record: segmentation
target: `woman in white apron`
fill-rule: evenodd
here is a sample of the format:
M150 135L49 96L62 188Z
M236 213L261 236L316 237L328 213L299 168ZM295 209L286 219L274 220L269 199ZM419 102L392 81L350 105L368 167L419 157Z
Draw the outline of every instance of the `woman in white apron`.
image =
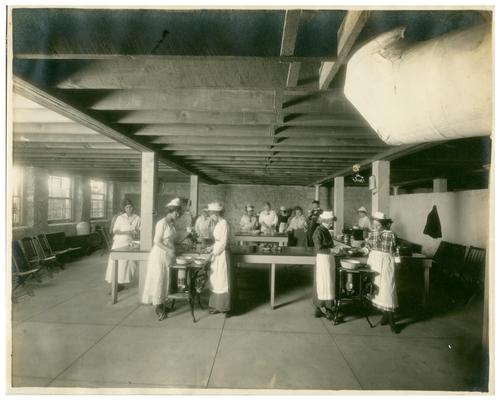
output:
M174 245L176 238L175 220L181 215L180 199L175 199L166 205L166 213L165 217L158 221L155 228L154 243L148 258L146 271L144 288L142 296L142 303L148 304L152 304L160 321L167 318L169 309L166 304L168 297L170 285L170 266L175 263L175 247Z
M125 211L117 217L112 227L113 240L112 249L116 249L129 246L132 242L134 237L138 235L140 228L140 217L133 212L133 205L131 201L127 199L125 199L122 204L122 209ZM117 275L118 289L119 291L124 289L126 284L131 283L135 278L137 267L137 262L129 260L118 260L118 271ZM112 281L113 265L115 261L109 260L105 276L105 280L110 284Z
M330 253L333 246L333 240L328 229L332 229L335 218L332 211L323 211L319 216L318 220L320 223L315 230L312 236L312 240L317 253L316 258L315 272L313 290L313 304L315 308L315 317L325 317L330 320L334 320L335 290L335 262L333 254Z
M229 225L222 215L223 206L219 203L215 202L208 205L208 211L215 224L213 232L214 244L209 249L211 253L210 258L211 263L210 268L210 277L209 279L211 291L209 302L210 314L223 313L228 313L231 311L232 275L230 265L229 249L228 245L229 233Z
M395 321L394 312L398 306L396 286L396 265L394 256L396 252L396 235L389 229L393 221L381 212L376 212L372 217L372 225L373 229L369 234L366 240L366 246L362 249L365 254L369 254L367 265L376 273L374 277L374 293L371 301L373 306L381 310L383 314L380 324L385 325L390 324L392 333L400 333Z

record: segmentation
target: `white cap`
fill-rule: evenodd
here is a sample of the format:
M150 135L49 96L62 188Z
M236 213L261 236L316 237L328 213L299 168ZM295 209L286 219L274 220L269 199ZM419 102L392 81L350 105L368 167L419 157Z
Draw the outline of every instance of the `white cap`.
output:
M208 211L222 211L223 207L221 203L218 202L208 203Z
M280 209L282 211L286 211L286 207L285 206L281 206Z
M333 213L333 211L324 211L320 214L319 218L323 220L334 220L336 219Z
M166 205L169 207L181 207L181 202L179 198L174 198Z
M248 205L250 204L246 205L246 211L250 211L254 210L254 206L252 205Z
M382 212L378 211L374 213L373 212L372 219L379 220L389 220L391 219Z
M361 212L363 212L368 213L367 209L363 206L362 206L356 211Z

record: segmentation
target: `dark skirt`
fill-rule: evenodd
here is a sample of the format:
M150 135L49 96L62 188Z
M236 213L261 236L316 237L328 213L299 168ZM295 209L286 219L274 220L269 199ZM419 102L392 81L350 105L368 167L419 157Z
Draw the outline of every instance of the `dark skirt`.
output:
M306 231L303 229L294 229L291 234L292 240L292 244L293 246L302 247L307 247L307 238Z

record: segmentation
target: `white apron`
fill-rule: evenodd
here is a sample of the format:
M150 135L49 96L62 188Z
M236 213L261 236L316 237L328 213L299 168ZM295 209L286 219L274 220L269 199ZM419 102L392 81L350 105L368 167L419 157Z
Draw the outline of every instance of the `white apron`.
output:
M398 304L395 280L395 264L393 256L388 253L376 250L371 250L366 264L377 273L374 277L374 283L378 290L372 300L373 305L380 309L387 311L392 311L397 308Z
M119 260L118 262L117 283L122 284L130 283L135 279L137 268L137 262L130 260ZM136 227L140 227L140 218L135 214L129 218L126 214L122 214L117 217L113 226L113 231L126 231L135 229ZM131 235L127 234L115 234L113 237L113 243L111 249L116 249L126 247L131 244L133 239ZM114 261L109 258L105 278L108 283L112 283L112 277Z
M317 254L316 259L316 288L318 300L333 300L335 291L334 282L334 277L332 277L334 262L333 256L330 254Z
M229 233L229 229L227 221L221 220L216 225L213 232L213 236L215 241L213 247L213 252L215 255L211 263L210 270L210 287L213 293L220 294L227 293L229 292L228 277L228 268L226 252L226 247Z

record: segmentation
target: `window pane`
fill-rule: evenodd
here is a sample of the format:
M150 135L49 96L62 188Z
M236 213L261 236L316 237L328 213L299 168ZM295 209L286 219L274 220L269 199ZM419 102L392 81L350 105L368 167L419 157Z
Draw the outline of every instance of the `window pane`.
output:
M48 204L48 220L67 220L71 219L72 210L71 209L71 199L57 198L50 198Z
M71 193L71 179L66 177L54 176L49 176L49 197L70 197Z
M105 194L106 190L106 187L105 182L101 181L93 180L90 181L91 187L91 193L98 193Z

